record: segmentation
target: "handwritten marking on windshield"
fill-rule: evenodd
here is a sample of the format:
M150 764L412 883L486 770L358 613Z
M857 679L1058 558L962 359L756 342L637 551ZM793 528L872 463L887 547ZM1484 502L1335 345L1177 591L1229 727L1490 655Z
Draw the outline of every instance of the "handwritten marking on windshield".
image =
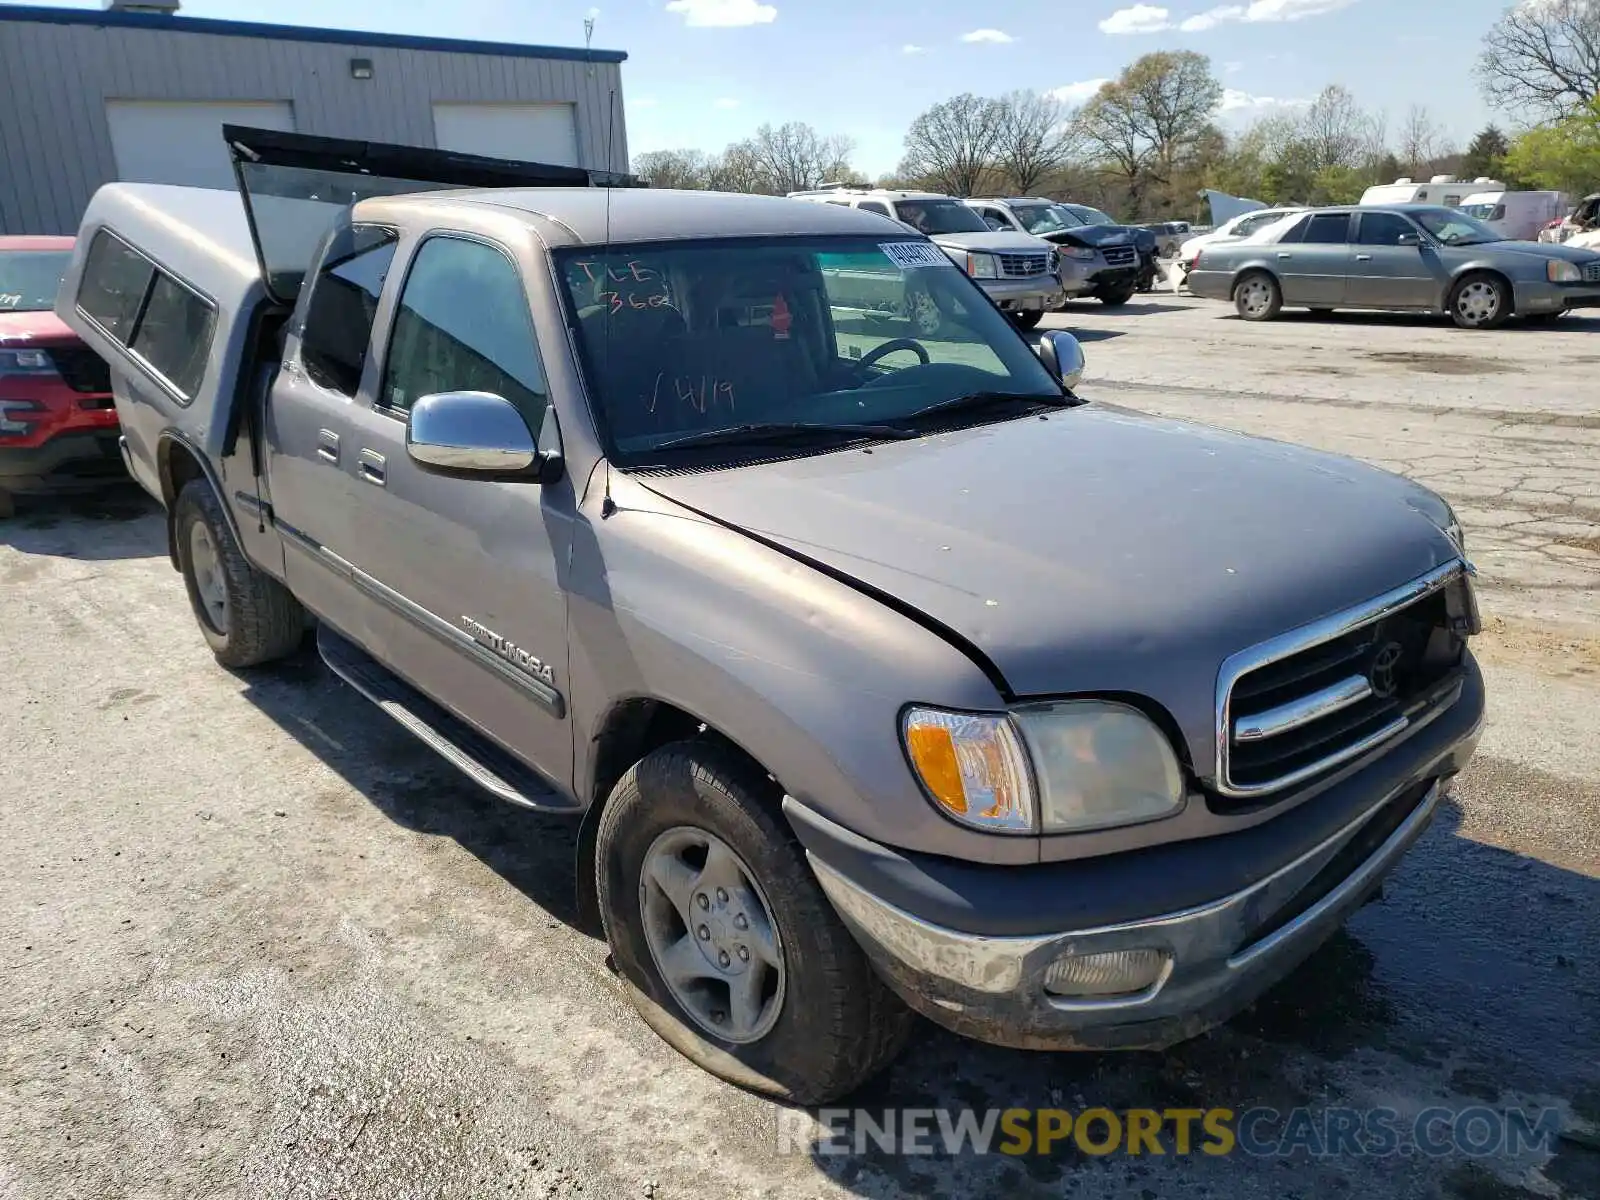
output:
M22 300L22 294L0 293L0 309L10 310L19 306Z
M647 411L656 412L663 381L668 382L679 404L687 404L703 415L707 411L708 403L713 406L725 401L730 413L735 408L733 383L727 380L719 380L712 377L668 377L664 371L656 376Z
M593 283L606 279L614 283L623 283L631 280L637 282L646 282L660 277L658 273L636 260L631 260L625 264L622 271L610 266L604 266L596 261L577 261L577 266L584 270L589 282ZM596 268L600 268L600 275L596 275Z
M666 292L652 293L604 291L598 294L598 299L609 307L609 313L614 314L626 307L638 310L667 307L672 303L670 294Z

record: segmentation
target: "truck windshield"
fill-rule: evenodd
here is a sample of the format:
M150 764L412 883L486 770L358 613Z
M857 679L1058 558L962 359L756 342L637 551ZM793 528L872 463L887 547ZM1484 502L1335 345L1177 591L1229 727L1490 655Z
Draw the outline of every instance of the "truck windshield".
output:
M0 251L0 312L35 312L51 310L54 306L58 288L70 258L70 251L14 251Z
M905 422L921 410L978 393L1060 402L1063 391L1012 325L937 246L922 240L879 243L876 239L782 237L593 247L559 251L555 257L571 320L579 335L590 396L610 455L620 467L659 462L679 449L666 444L713 431L729 431L719 453L738 445L741 427L779 424L882 426Z
M1036 235L1085 226L1085 222L1063 206L1047 204L1017 205L1012 204L1011 208L1018 221L1028 233Z
M940 197L936 199L895 201L898 218L928 236L974 232L989 232L988 227L976 212L959 201Z

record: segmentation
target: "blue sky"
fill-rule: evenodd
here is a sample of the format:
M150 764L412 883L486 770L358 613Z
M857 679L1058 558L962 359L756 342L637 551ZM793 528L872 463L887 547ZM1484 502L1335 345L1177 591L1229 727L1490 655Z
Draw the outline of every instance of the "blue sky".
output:
M1344 83L1366 107L1387 109L1395 132L1412 102L1420 102L1462 144L1491 117L1470 74L1481 38L1510 0L1039 0L920 0L921 17L911 19L912 5L838 0L183 0L184 15L580 46L585 15L596 12L595 46L628 51L622 78L631 151L695 146L716 151L765 122L808 121L826 134L843 133L856 139L856 167L875 175L896 164L905 128L922 109L962 90L994 95L1015 88L1059 89L1074 100L1151 49L1185 48L1208 54L1229 92L1224 122L1239 127L1258 114L1313 97L1326 82Z

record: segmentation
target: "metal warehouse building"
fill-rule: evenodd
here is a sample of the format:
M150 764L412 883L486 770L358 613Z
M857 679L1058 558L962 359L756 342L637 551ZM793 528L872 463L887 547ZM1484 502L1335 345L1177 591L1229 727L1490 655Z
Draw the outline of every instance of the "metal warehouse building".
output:
M621 52L455 40L186 18L175 14L176 0L110 0L106 11L0 5L0 233L71 233L96 187L113 180L234 186L219 126L226 123L430 147L625 173L628 162L620 77Z

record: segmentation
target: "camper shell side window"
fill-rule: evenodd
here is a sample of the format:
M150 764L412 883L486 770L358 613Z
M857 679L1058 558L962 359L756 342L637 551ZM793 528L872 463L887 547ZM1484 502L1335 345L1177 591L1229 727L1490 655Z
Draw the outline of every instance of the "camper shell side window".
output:
M208 298L137 250L107 227L95 232L78 286L76 309L156 380L182 405L188 406L199 389L211 351L216 322L216 305Z

